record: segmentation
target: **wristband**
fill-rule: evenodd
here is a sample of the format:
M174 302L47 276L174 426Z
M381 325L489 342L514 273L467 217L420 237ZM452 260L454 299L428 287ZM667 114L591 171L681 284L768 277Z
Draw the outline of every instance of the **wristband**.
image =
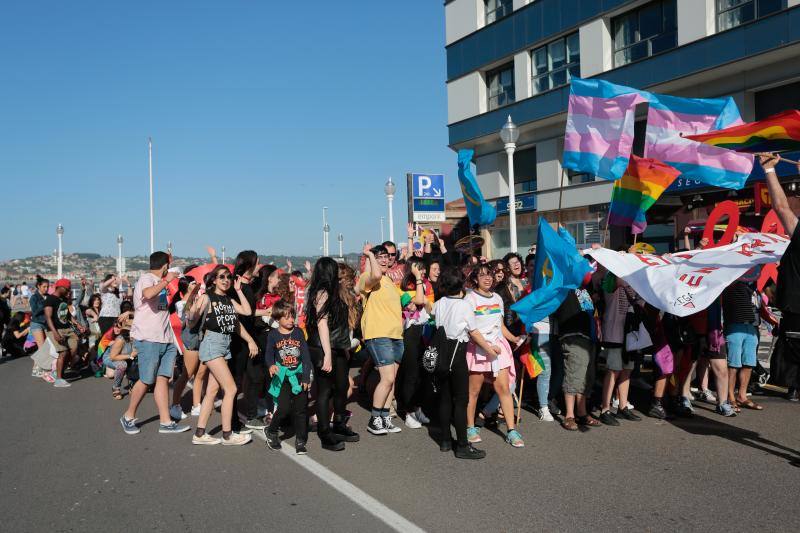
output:
M416 283L418 285L420 285L424 283L422 280L417 280Z
M770 173L774 174L776 173L774 168L770 168L763 171L766 173Z

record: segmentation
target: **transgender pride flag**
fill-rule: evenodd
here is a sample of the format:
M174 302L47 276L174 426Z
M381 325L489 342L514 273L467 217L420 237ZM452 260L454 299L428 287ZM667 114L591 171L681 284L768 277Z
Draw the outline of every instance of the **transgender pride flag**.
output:
M649 102L648 120L644 156L659 160L675 168L684 176L718 187L741 189L753 168L753 156L691 141L682 136L703 133L740 123L741 118L733 98L701 99L660 95L600 80L586 80L574 78L571 82L563 161L563 168L590 173L609 180L618 180L623 176L630 158L634 134L634 114L636 104Z
M586 80L573 78L571 84L564 146L563 167L582 172L588 172L608 180L616 180L622 177L627 167L634 139L634 113L636 104L647 101L638 91L599 80Z

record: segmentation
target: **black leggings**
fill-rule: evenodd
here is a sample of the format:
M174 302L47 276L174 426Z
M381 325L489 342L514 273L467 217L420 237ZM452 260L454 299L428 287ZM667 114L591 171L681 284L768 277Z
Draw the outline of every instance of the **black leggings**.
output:
M420 406L420 363L423 325L415 325L406 329L403 334L404 350L403 357L400 364L396 384L398 407L401 412L406 414Z
M229 368L239 390L243 389L243 398L242 413L248 421L257 417L258 397L265 391L267 370L265 366L263 353L259 352L255 357L250 357L248 344L237 336L233 336L231 344L232 357L228 362ZM238 399L234 398L232 427L235 432L242 426L239 416L240 405ZM252 336L259 347L266 346L266 332L259 331Z
M296 395L292 393L291 386L288 377L282 384L280 392L277 401L277 409L268 427L268 431L274 433L278 431L282 422L291 415L293 419L293 425L296 437L296 442L307 442L308 431L307 416L308 392L302 391Z
M332 349L332 371L328 373L323 372L321 368L324 357L324 353L321 348L309 346L310 356L315 365L317 396L315 407L317 418L318 434L322 435L330 431L330 404L332 399L334 415L343 419L346 411L347 395L349 387L349 366L346 349Z
M450 427L451 423L455 427L457 438L457 445L462 446L467 446L467 407L469 392L469 373L466 361L466 353L467 343L460 343L453 362L452 370L447 377L436 376L435 380L439 396L439 418L442 441L451 438Z

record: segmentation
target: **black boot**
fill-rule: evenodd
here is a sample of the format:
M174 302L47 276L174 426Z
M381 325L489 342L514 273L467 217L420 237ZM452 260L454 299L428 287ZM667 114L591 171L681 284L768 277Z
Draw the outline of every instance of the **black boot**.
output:
M461 459L483 459L486 455L485 451L474 448L471 444L467 444L466 446L458 445L456 449L455 456Z
M334 451L341 451L345 449L345 444L337 439L335 438L333 434L329 432L323 433L318 433L321 443L322 448L327 450Z
M341 441L353 443L354 442L359 442L360 438L359 434L355 432L349 427L346 424L346 422L338 417L335 417L331 429L333 437Z

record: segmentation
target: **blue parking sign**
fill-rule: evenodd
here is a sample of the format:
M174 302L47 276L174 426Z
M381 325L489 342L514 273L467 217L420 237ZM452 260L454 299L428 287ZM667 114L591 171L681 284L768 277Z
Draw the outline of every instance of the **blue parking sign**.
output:
M414 198L431 198L444 199L444 175L440 174L412 174L412 190Z

